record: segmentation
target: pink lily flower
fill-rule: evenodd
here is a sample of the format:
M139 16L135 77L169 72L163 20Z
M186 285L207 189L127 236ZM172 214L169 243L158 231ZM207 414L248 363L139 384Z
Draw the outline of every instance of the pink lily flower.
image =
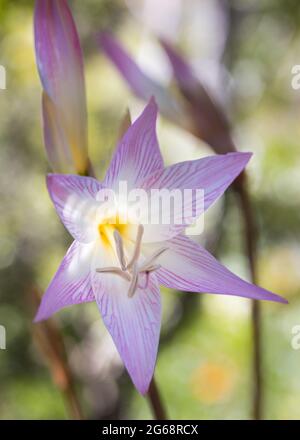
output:
M34 24L36 53L38 69L43 87L43 94L42 101L45 145L49 161L53 170L57 172L71 172L85 174L88 168L87 112L86 107L86 96L82 53L76 27L66 0L36 0Z
M122 46L109 32L102 32L99 37L100 45L104 52L118 70L135 95L144 100L148 100L151 96L155 96L161 113L166 117L180 126L206 142L216 153L220 154L236 151L230 132L230 127L226 117L223 111L196 76L188 63L170 44L165 41L160 42L170 62L179 91L183 99L177 99L168 89L163 87L146 75Z
M102 32L99 36L99 41L101 48L120 73L134 94L141 99L147 101L153 96L154 96L158 104L159 109L161 113L172 121L188 129L190 125L190 123L186 115L185 109L181 102L172 95L169 90L151 78L146 74L142 70L117 39L113 35L108 32Z
M129 128L119 143L102 183L91 177L50 174L47 178L47 186L58 215L74 240L42 299L35 321L44 320L62 308L70 305L93 301L97 303L101 315L134 384L141 394L146 394L153 375L156 361L161 323L161 301L159 288L161 284L173 289L231 295L255 299L286 302L283 298L245 281L228 270L203 248L184 234L186 224L153 224L132 222L122 223L118 220L124 207L121 203L114 206L114 222L107 216L99 196L100 191L117 190L120 181L126 181L129 189L142 188L149 192L152 188L172 190L204 189L204 210L208 209L223 193L244 168L251 157L250 153L232 153L214 156L164 167L156 135L157 106L153 98L141 115Z
M197 77L189 64L182 55L178 53L172 45L166 41L161 40L161 44L165 51L172 66L173 71L179 90L189 106L190 114L194 121L192 132L207 143L214 149L216 153L222 154L228 152L236 151L231 135L230 125L225 114L219 105L209 93L201 82Z

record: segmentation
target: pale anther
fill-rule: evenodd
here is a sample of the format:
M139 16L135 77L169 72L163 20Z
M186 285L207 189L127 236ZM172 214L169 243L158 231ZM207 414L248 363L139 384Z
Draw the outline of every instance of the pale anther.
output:
M139 272L136 264L133 268L132 277L130 285L128 290L128 294L127 294L129 298L133 297L134 294L137 288L138 282L138 278Z
M164 252L168 250L168 248L167 247L163 247L158 250L151 256L147 258L143 264L140 269L141 272L146 271L147 271L147 268L153 266L153 264Z
M155 264L157 265L148 266L146 270L144 271L147 272L153 272L158 270L162 267L161 266L160 264Z
M121 236L118 230L115 230L114 233L113 232L115 242L117 255L120 263L121 268L124 272L126 269L126 261L124 251L123 241Z

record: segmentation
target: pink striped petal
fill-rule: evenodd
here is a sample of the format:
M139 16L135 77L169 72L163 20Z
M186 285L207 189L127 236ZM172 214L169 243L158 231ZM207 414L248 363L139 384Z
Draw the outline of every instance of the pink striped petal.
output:
M163 168L163 161L157 140L156 131L157 105L152 98L141 115L129 128L118 145L104 180L104 186L111 188L117 188L118 181L126 181L129 187L138 187L140 182L155 171Z
M178 53L172 45L165 40L161 39L161 44L167 55L172 66L175 77L180 87L185 90L191 93L195 93L196 89L202 86L200 82L194 73L191 67L187 61Z
M94 301L94 296L91 285L90 271L92 256L94 249L94 245L88 244L81 244L74 241L63 260L58 270L46 291L43 297L37 314L35 318L35 322L47 319L56 312L65 307L75 304Z
M60 219L73 237L80 242L87 243L97 238L98 234L96 221L97 210L100 204L96 201L96 197L100 189L104 187L94 178L71 175L63 175L49 174L47 177L47 185L49 193Z
M154 372L157 354L161 322L161 302L159 288L155 275L150 276L147 288L139 288L135 293L133 297L129 298L127 294L129 283L116 275L96 273L95 269L98 267L103 267L103 257L99 256L95 259L92 274L92 284L95 297L105 325L110 333L119 353L134 384L140 393L144 395L148 390ZM106 260L106 264L111 264Z
M108 32L102 32L99 37L99 40L101 47L107 56L117 68L135 95L143 100L148 101L153 95L157 101L160 111L172 120L176 120L180 121L184 116L183 110L180 105L165 88L161 86L146 75L130 56L116 39Z
M210 254L202 247L183 235L179 235L164 243L170 249L160 257L159 262L163 267L155 273L160 283L170 288L175 289L194 292L204 292L218 294L223 294L243 297L260 300L266 300L286 303L287 301L283 298L264 289L249 283L236 276L222 265ZM158 244L144 246L148 253L151 254L153 250L162 245Z
M251 153L229 153L225 155L218 155L196 160L179 163L158 171L144 180L140 187L149 191L155 189L160 189L172 191L179 190L182 195L182 203L172 205L171 220L173 221L169 224L151 224L145 225L145 230L144 241L147 242L165 240L178 234L186 225L190 225L195 220L217 200L222 196L225 191L245 167L251 156ZM184 190L203 190L192 193L186 191L186 197ZM165 215L169 206L163 206ZM156 209L161 209L159 204Z
M191 130L196 136L201 138L206 142L219 154L235 151L235 147L231 137L229 124L223 111L206 89L194 72L186 60L177 52L173 46L162 39L161 43L168 57L173 69L173 71L179 87L183 95L189 103L191 112L191 118L195 121Z
M51 159L58 149L63 149L51 164L55 167L65 171L70 169L69 157L71 152L73 169L80 173L85 173L88 163L87 154L87 117L83 62L79 39L77 34L76 27L66 0L37 0L36 4L34 25L35 35L36 56L39 72L45 93L48 98L44 98L44 123L46 131L51 131L53 127L49 120L56 119L54 135L45 137L48 152L52 148L51 139L59 142L61 137L56 138L58 129L63 132L62 138L67 144L69 150L65 156L65 143L55 145L55 150L51 155ZM53 116L49 117L50 107Z

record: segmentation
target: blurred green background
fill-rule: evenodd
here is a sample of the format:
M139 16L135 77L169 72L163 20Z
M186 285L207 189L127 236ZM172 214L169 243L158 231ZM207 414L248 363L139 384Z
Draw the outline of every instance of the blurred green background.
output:
M255 153L248 168L251 192L260 232L258 263L260 285L286 297L290 305L263 303L263 328L264 418L300 419L300 350L291 349L292 327L300 324L300 126L299 122L300 92L291 87L291 68L300 62L300 3L296 0L210 0L196 1L74 0L70 2L84 49L88 98L90 155L98 177L102 177L116 143L119 124L128 105L135 117L143 106L128 90L125 84L97 46L94 35L106 27L117 34L143 68L163 84L170 85L171 69L157 41L159 34L167 37L183 51L207 86L217 95L233 125L235 138L239 149ZM30 293L36 284L45 290L71 241L56 215L45 188L45 175L49 170L44 150L41 126L41 88L35 64L32 25L34 1L0 1L0 62L7 70L7 90L0 90L0 210L0 322L7 330L7 350L0 350L0 419L26 419L67 418L62 394L54 384L39 346L34 340L32 320L35 310L31 303ZM184 299L182 294L163 290L164 318L156 375L170 417L176 419L242 419L250 417L252 395L250 301L236 298L198 295ZM63 332L70 363L77 385L77 390L87 418L152 418L148 402L134 390L102 322L95 303L63 310L55 318ZM221 261L241 276L249 277L246 255L244 255L242 221L233 196L229 193L205 217L205 234L199 239L211 248ZM160 118L158 125L158 135L166 164L213 154L209 147L189 134Z

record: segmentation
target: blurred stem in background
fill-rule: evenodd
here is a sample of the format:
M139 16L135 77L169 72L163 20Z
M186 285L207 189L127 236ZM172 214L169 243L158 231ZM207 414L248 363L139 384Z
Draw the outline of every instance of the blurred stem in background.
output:
M32 330L33 336L40 351L48 364L52 377L54 383L63 396L66 408L70 418L76 420L81 420L84 418L82 408L76 392L75 382L67 359L66 349L63 340L63 336L54 319L49 319L46 321L34 324ZM30 298L29 298L34 314L40 303L41 293L36 287L30 290Z
M261 320L261 311L259 301L255 300L252 300L251 309L251 316L253 343L253 363L252 367L253 375L253 390L252 413L253 418L258 420L262 419L263 392L262 387L262 357ZM246 174L242 174L242 179L238 179L234 188L240 202L240 207L244 222L244 229L245 245L251 276L251 281L256 284L256 264L257 242L257 229L255 221L255 217L247 187Z
M262 327L261 306L258 301L253 300L251 310L251 319L253 343L253 361L252 365L253 379L252 414L253 419L261 420L263 416L263 391L262 348ZM244 172L236 182L234 188L240 200L240 208L243 215L244 224L245 249L247 254L252 283L257 283L256 262L257 254L258 230L255 219L255 216L247 183L247 174ZM242 21L251 9L237 9L231 1L222 2L221 7L225 9L228 21L228 32L224 54L224 61L230 72L235 58L236 50L236 46L239 36L239 27Z

